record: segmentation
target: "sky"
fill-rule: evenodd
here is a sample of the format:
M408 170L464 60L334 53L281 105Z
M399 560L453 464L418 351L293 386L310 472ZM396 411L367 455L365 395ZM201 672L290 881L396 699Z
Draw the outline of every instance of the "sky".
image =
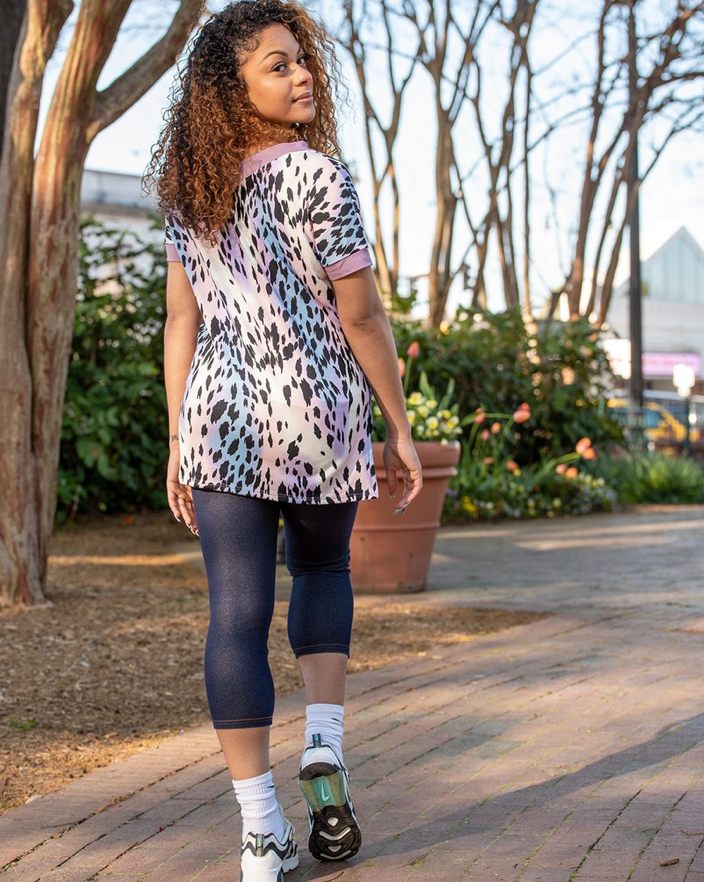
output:
M564 279L571 229L576 222L586 142L585 125L571 125L549 140L549 149L537 148L531 162L532 282L537 302ZM395 155L401 199L400 273L405 276L427 273L435 223L433 166L436 131L432 90L428 74L418 68L410 80ZM644 260L683 224L704 247L704 205L699 184L704 165L701 134L682 134L670 142L640 190L641 255ZM536 134L549 121L574 110L580 98L559 98L566 85L588 80L593 69L594 41L588 35L593 22L582 6L563 0L543 0L542 14L530 39L536 69L547 69L535 81L537 98L544 106L534 125ZM176 69L171 69L121 118L96 138L87 156L87 169L143 174L161 127ZM97 86L103 89L162 34L177 5L176 0L135 0ZM340 48L338 54L354 107L353 114L342 108L339 119L342 152L356 178L366 229L373 238L371 180L367 163L361 99L355 73L348 55ZM490 138L495 137L506 90L507 43L498 27L483 45L482 111ZM473 223L486 211L486 177L480 161L481 145L469 111L458 118L455 141L461 174L468 174L466 187ZM389 102L382 85L387 82L384 55L374 50L379 30L371 20L365 38L374 85L373 99L382 117L388 118ZM40 131L75 22L75 11L48 66L40 110ZM333 33L340 16L341 0L322 0L307 6ZM490 309L503 307L499 266L491 250L487 276ZM662 0L642 0L642 27L657 30L660 10L673 5ZM461 208L453 243L453 266L457 266L470 238ZM653 135L663 136L654 130L643 132L639 145L641 171L650 158ZM412 32L400 26L395 34L395 49L410 52ZM448 313L468 301L457 280L450 293ZM627 233L615 285L628 277ZM514 216L523 211L517 174ZM390 217L390 199L381 202L387 228ZM424 314L423 280L416 315ZM614 54L621 50L614 32L610 46ZM396 67L399 78L406 68L401 59ZM457 42L449 53L456 58L461 46ZM517 125L516 142L523 137Z

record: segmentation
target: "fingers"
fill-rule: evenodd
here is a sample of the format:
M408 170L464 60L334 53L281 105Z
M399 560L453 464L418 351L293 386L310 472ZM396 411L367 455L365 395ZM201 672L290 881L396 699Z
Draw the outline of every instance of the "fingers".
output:
M181 522L182 518L182 514L179 506L177 490L169 483L167 485L167 500L170 509L177 521Z
M396 514L403 514L411 501L417 497L422 488L422 478L420 470L404 470L403 474L404 484L404 491L401 499L393 513Z
M187 485L181 485L180 491L178 497L179 510L182 512L183 519L191 531L196 535L198 535L197 525L195 516L195 512L192 500L192 496L188 492Z
M386 472L387 485L390 497L393 498L396 493L398 484L396 470L394 469L387 469Z
M192 495L192 490L189 485L183 485L177 482L169 482L167 485L167 497L169 506L174 516L179 522L183 521L195 535L199 536Z
M197 522L195 512L195 508L193 500L192 488L188 485L182 485L186 493L185 505L189 513L191 526L197 531Z

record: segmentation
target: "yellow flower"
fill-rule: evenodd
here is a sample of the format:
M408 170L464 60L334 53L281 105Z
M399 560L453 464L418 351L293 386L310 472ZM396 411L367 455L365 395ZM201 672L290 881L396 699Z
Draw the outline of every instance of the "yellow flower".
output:
M450 325L448 321L444 320L439 324L439 328L440 332L446 335L448 334L450 329Z
M429 413L429 412L428 408L424 405L422 405L418 407L418 413L423 417L427 417Z
M411 404L414 405L420 404L423 400L423 395L419 392L413 392L407 401Z
M412 412L408 412L407 416L410 424L413 425L415 422L415 413L411 411Z
M444 409L446 410L444 410L440 412L440 416L444 418L445 419L449 419L452 415L450 410Z
M431 398L426 400L426 406L431 409L436 408L438 404L436 400Z
M437 429L439 425L439 421L434 417L430 417L427 421L427 425L429 429L433 429L433 430Z
M477 512L477 508L471 500L470 496L462 496L461 499L461 505L463 509L467 512L471 514L475 514Z

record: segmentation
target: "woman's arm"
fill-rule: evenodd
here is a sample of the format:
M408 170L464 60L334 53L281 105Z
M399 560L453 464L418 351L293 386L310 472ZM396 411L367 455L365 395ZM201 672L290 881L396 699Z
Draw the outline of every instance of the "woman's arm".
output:
M331 282L335 291L338 312L343 331L355 356L368 380L386 422L387 438L411 439L411 428L408 420L393 334L370 267L365 267Z
M185 269L181 263L169 260L168 268L166 295L167 315L164 328L164 375L169 417L169 447L178 447L178 416L187 377L196 347L198 330L202 317Z
M179 411L185 388L186 381L197 343L198 331L202 318L186 272L180 261L169 260L168 267L166 299L167 303L167 316L164 328L164 375L168 409L169 433L169 460L166 485L168 504L177 520L183 519L192 532L198 533L191 488L180 484L179 475L180 456L178 426Z
M420 493L423 484L421 464L412 441L410 424L407 415L394 338L383 304L379 296L371 267L367 266L336 279L332 279L341 326L351 348L369 383L386 422L387 434L383 456L388 490L392 498L396 495L399 472L403 479L403 494L393 514L403 514L409 503Z

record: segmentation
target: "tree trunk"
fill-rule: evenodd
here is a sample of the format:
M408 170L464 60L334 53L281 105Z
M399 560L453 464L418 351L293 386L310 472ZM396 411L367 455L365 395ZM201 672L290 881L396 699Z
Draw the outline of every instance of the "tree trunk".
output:
M4 130L7 111L7 99L15 52L18 44L27 6L26 0L6 0L3 12L3 26L0 30L0 150L4 137Z
M42 83L46 62L53 52L59 33L74 6L70 0L48 4L31 0L20 32L19 46L7 96L8 113L0 167L0 328L0 409L3 415L3 442L0 446L0 482L3 497L0 514L0 605L13 603L36 604L44 600L41 578L42 570L39 553L38 494L35 453L31 441L32 374L26 343L26 263L32 194L33 156Z
M201 0L183 0L166 35L108 88L98 93L94 88L132 0L114 0L109 5L97 0L83 0L67 56L52 99L35 164L33 157L39 99L45 63L53 52L58 33L73 7L71 0L30 0L19 65L13 73L8 131L3 152L0 191L0 408L3 415L0 470L3 498L0 514L0 606L43 603L48 553L55 513L62 413L74 317L77 270L77 246L81 180L86 153L95 135L126 111L173 64L200 12Z

